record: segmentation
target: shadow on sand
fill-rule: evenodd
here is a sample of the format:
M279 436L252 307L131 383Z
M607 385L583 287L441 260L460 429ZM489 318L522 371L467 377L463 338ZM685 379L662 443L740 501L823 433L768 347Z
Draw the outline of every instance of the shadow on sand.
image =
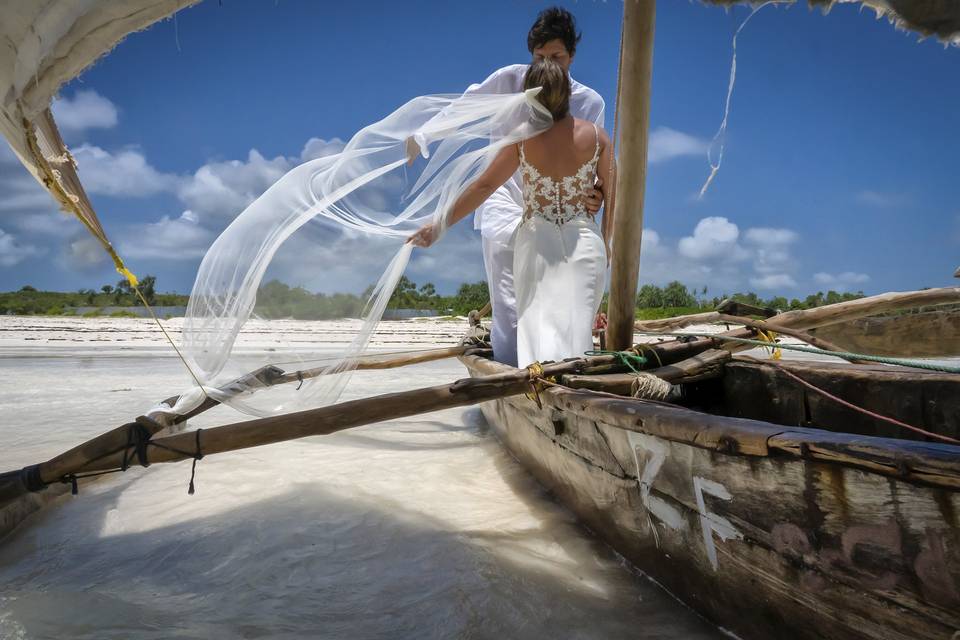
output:
M620 559L581 528L491 437L478 410L469 410L460 425L436 420L395 422L389 439L373 431L347 433L331 444L353 448L358 456L372 451L442 449L436 442L398 442L398 434L465 430L455 447L483 447L511 491L497 500L520 501L530 516L512 520L498 515L496 502L461 505L456 518L407 501L403 486L388 495L330 490L322 481L308 479L273 497L228 508L213 515L198 514L160 527L136 521L118 505L124 492L147 491L135 485L143 475L128 474L80 498L37 514L0 544L0 637L59 638L504 638L717 638L722 634L651 584L622 566ZM125 519L118 533L103 533L109 519Z

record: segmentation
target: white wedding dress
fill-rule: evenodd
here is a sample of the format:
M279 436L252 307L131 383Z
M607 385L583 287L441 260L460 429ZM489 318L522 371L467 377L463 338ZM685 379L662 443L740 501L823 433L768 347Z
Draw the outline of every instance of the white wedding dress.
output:
M580 355L593 348L592 329L604 289L606 273L606 253L600 230L593 216L588 213L583 203L583 195L595 182L599 157L599 131L594 154L574 175L557 178L542 175L525 157L522 142L519 147L524 207L524 218L514 236L514 280L518 318L517 340L518 364L522 367L538 361L556 361Z

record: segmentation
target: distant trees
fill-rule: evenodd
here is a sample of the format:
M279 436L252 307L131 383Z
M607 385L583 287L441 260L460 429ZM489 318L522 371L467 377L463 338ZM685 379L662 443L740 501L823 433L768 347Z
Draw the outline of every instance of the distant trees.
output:
M809 295L802 299L779 296L765 299L753 292L743 292L707 298L708 287L689 287L678 281L672 281L662 287L651 284L642 285L636 295L637 314L640 319L661 318L714 309L726 298L762 307L769 307L780 310L806 309L863 297L863 292L843 293L830 290ZM324 319L360 317L373 289L372 284L362 295L313 293L302 287L294 287L273 279L262 285L258 293L255 312L267 318ZM141 303L127 280L123 279L112 285L103 285L99 290L81 289L74 293L37 291L35 287L26 284L18 292L0 293L0 314L51 314L70 313L70 307L136 306ZM465 315L471 310L483 307L490 298L486 281L461 284L454 295L440 295L432 281L419 285L404 275L388 302L388 308L416 309ZM156 276L146 275L140 281L139 290L151 306L186 306L188 299L185 295L156 293Z
M65 313L72 313L71 308L82 307L134 306L141 303L128 283L125 279L118 282L116 287L108 284L100 287L99 291L91 288L81 288L74 293L64 292L40 291L30 285L23 286L18 292L0 293L0 314L14 314L31 315L36 314L59 315ZM186 306L189 296L177 294L161 294L156 292L156 276L148 275L141 279L139 289L151 306ZM100 313L96 308L93 315Z
M361 295L312 293L301 287L291 287L275 279L260 287L254 312L264 318L331 319L360 316L369 297L373 291L373 286L368 287ZM490 299L486 282L462 284L454 296L439 295L434 284L429 282L419 286L406 276L402 276L387 305L388 309L412 309L465 315L471 310L480 308Z
M156 304L156 294L155 289L156 281L156 277L151 275L147 275L140 280L138 287L139 290L148 304L152 306ZM135 305L140 303L139 299L136 300Z
M449 300L449 306L456 315L466 315L472 310L479 310L490 300L488 285L486 281L469 284L461 284L456 295Z
M636 305L639 317L645 319L659 318L698 312L716 308L726 298L755 306L776 309L782 311L798 309L807 309L864 297L863 291L841 293L836 291L820 292L809 295L802 301L796 298L789 300L783 296L777 296L766 300L754 292L740 292L729 295L725 294L707 299L708 287L690 289L679 281L672 281L663 287L647 284L640 287L636 297Z

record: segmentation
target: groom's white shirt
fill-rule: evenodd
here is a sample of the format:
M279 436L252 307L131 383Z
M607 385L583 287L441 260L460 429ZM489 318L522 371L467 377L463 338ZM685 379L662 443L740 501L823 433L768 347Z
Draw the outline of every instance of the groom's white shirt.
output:
M479 230L484 238L507 246L514 231L521 221L523 202L520 176L518 172L502 186L483 204L476 211L474 217L475 228ZM498 69L482 82L468 87L464 94L502 94L517 93L523 91L523 81L529 64L515 64ZM605 106L602 97L595 91L571 78L570 112L575 117L593 122L603 128Z

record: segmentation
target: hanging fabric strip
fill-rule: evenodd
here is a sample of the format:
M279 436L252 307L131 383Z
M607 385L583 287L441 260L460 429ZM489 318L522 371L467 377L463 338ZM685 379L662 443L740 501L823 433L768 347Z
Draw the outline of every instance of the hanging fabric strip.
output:
M732 95L735 84L737 67L737 38L746 25L757 12L770 5L783 4L788 4L793 0L770 0L753 9L736 30L732 42L732 59L723 118L719 128L712 140L707 152L707 159L711 170L699 193L698 199L702 199L719 171L723 159L725 148L725 140L731 104ZM713 159L713 150L719 145L716 163Z

